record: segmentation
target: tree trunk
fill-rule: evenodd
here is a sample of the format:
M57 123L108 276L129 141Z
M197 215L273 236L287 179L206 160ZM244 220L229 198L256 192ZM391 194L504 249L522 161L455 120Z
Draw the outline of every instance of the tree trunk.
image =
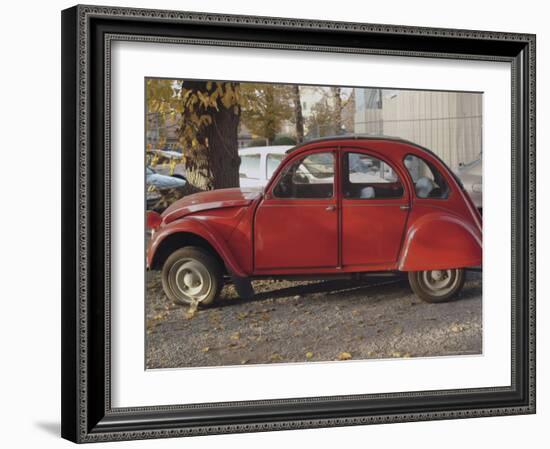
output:
M210 186L211 189L219 189L239 186L239 173L240 159L238 153L238 137L239 115L234 113L233 108L228 109L222 108L212 116L213 120L211 125L206 127L205 132L209 147L208 156L208 163L211 181Z
M186 175L188 182L186 193L193 193L199 191L235 187L239 187L239 169L240 161L238 153L238 131L240 116L240 106L235 102L228 109L218 100L218 109L211 107L201 107L195 112L199 115L210 115L211 123L204 126L197 131L196 137L203 147L198 151L193 152L191 160L186 163ZM211 89L207 90L207 82L199 81L185 81L184 85L186 89L191 89L195 91L210 94L216 89L215 83L211 83ZM231 83L233 88L239 83Z
M296 133L297 143L300 143L304 141L304 122L301 103L301 99L299 87L298 85L294 85L292 90L294 107L295 115L295 119Z
M336 134L339 135L342 130L342 106L341 89L338 87L332 87L332 91L334 100L334 123Z
M277 121L274 115L275 108L275 104L277 100L275 97L274 87L270 85L266 89L266 109L265 136L268 141L268 145L272 145L276 137L277 131L278 126Z

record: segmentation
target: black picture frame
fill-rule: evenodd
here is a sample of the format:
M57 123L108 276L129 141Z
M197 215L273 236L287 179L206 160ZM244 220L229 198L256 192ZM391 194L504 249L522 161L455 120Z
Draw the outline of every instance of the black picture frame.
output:
M246 432L535 413L535 36L528 34L273 18L78 5L62 12L62 437L77 442L123 440L240 432ZM115 409L111 407L110 372L110 115L108 99L110 94L110 43L116 39L163 43L187 42L256 48L269 48L442 58L505 61L512 65L512 118L512 323L511 386L460 390L412 392L309 398Z

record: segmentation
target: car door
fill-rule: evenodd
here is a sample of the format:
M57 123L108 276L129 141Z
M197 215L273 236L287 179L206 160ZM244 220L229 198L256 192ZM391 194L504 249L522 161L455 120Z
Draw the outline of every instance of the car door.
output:
M397 261L408 216L409 200L405 185L396 172L387 162L366 152L356 150L342 151L342 199L341 203L342 225L341 243L342 247L342 265L346 268L357 267L358 271L362 267L391 264Z
M256 272L285 273L313 270L320 268L335 267L338 263L338 216L336 182L336 154L332 151L324 150L305 154L288 161L276 180L256 210L254 225L254 263Z

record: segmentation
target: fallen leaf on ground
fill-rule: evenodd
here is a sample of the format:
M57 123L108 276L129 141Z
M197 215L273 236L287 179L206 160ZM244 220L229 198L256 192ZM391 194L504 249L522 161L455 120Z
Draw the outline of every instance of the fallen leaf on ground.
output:
M202 352L207 352L211 349L208 347L204 347L203 349L202 347Z
M393 331L393 334L396 336L398 336L402 334L404 330L403 331L403 327L399 326L396 326Z
M240 338L240 333L238 332L233 333L230 337L233 340L239 340Z
M306 359L310 359L313 358L313 354L314 356L313 352L307 352L306 355Z
M186 319L190 320L191 319L196 315L198 308L198 302L197 304L196 302L191 304L185 314Z
M352 359L352 355L348 352L341 352L338 356L338 360L345 361L343 360L348 360Z

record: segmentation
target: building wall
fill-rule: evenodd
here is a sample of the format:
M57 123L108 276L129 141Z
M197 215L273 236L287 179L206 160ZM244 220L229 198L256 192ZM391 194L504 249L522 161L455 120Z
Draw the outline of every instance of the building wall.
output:
M381 109L363 102L363 108L356 108L355 133L382 134L406 139L428 148L435 152L455 171L461 163L468 163L478 158L482 150L482 94L476 93L429 91L397 91L382 91ZM365 98L373 97L368 93L373 89L361 89Z

